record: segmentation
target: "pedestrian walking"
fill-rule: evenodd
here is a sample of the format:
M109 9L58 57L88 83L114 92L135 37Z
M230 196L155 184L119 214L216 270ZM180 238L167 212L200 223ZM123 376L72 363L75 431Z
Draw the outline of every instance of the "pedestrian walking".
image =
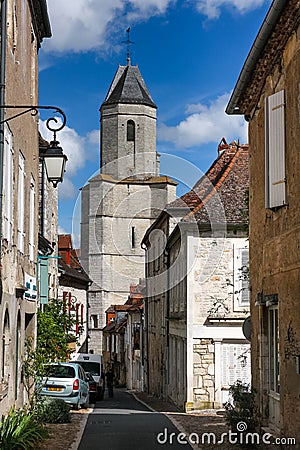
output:
M106 383L108 391L108 395L110 399L111 398L113 397L113 383L114 375L113 370L111 367L108 372L106 374Z

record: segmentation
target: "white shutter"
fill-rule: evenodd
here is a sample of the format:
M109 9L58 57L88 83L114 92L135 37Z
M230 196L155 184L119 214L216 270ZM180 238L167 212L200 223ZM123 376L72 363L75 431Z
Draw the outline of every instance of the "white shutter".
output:
M284 91L282 90L266 98L265 103L265 126L266 174L266 207L269 208L277 207L286 204L286 183L285 160L285 114Z
M245 308L249 306L250 299L249 290L249 250L247 247L241 248L234 246L234 305L235 309Z
M33 177L31 177L30 190L30 210L29 231L29 255L30 261L33 261L34 259L35 241L34 243L35 231L35 219L34 221L35 215L35 185Z
M242 276L241 282L241 286L242 290L241 295L241 306L244 305L249 305L250 298L249 291L249 249L241 249L241 278Z
M6 126L5 131L5 136L4 159L4 177L3 184L4 206L4 216L3 237L10 242L12 238L13 214L13 156L12 135Z
M222 343L222 388L228 388L238 380L248 384L251 380L251 375L250 348L249 344L244 344Z
M18 250L22 253L24 253L24 203L25 197L24 193L25 185L25 161L24 157L20 151L19 156L19 169L18 192Z

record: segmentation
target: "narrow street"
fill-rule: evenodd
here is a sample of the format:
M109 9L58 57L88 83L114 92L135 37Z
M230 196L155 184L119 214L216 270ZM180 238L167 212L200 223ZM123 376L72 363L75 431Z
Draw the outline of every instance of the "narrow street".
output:
M114 398L109 399L106 391L104 400L96 403L94 410L89 416L78 450L95 450L99 449L112 450L152 450L157 448L172 449L180 449L184 448L188 450L192 448L187 444L180 444L177 442L178 430L164 414L150 411L148 408L139 402L129 393L122 389L114 389ZM168 442L164 443L165 439L165 434L161 436L161 445L157 441L157 435L164 432L167 429ZM169 437L171 433L175 433L172 444L171 445Z

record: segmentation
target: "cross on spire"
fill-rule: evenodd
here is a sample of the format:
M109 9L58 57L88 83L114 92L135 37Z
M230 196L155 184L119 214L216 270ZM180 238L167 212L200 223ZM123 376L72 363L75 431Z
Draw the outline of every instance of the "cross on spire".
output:
M127 31L126 29L127 36L127 40L122 42L123 44L124 42L127 46L127 65L130 66L131 64L130 49L130 45L133 44L134 44L134 42L130 40L130 27L128 27Z

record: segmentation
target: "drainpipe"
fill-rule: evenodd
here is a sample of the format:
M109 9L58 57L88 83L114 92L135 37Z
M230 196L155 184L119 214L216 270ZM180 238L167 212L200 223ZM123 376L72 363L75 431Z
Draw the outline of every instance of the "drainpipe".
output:
M1 21L0 30L1 36L0 59L0 105L4 107L5 101L5 80L6 58L6 0L1 0ZM2 242L2 225L3 203L3 176L4 144L5 140L4 135L5 124L3 122L5 113L4 108L0 108L0 304L2 301L2 283L1 264Z

